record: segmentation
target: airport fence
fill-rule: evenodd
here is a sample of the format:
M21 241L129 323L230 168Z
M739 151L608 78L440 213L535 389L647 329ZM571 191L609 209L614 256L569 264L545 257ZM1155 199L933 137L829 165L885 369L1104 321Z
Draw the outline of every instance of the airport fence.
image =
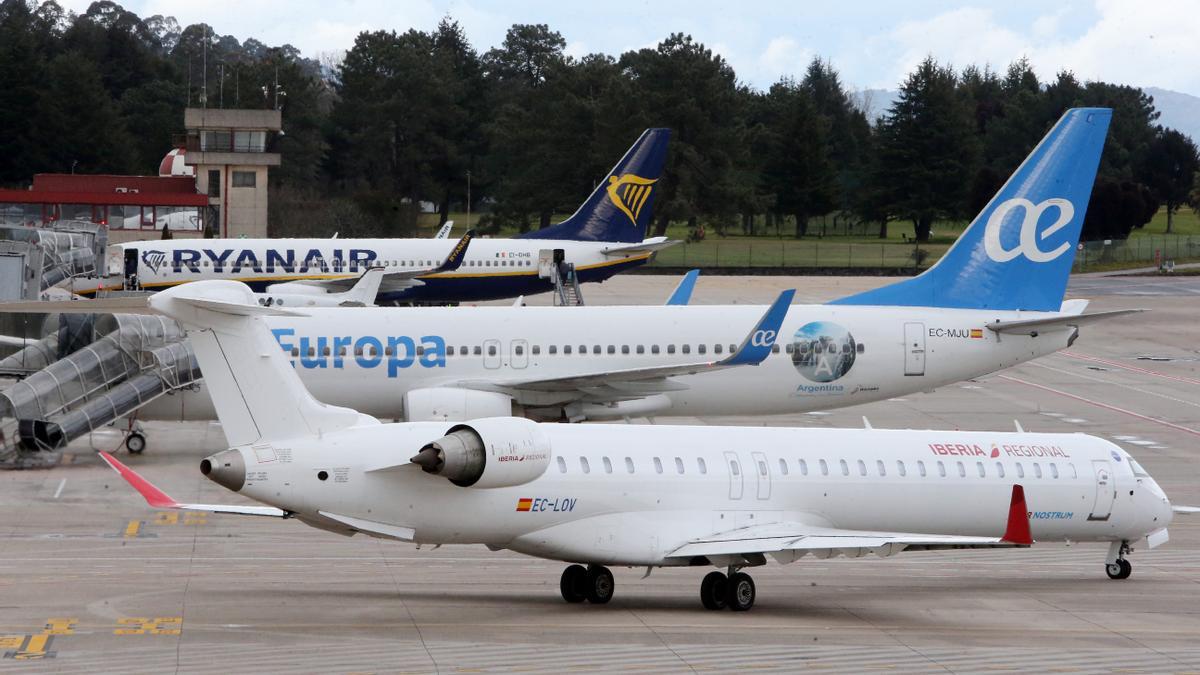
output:
M949 249L949 243L917 245L911 243L889 242L846 242L833 239L778 239L764 238L741 238L678 244L658 252L652 265L659 267L731 268L856 269L912 270L929 267ZM1080 244L1073 270L1078 272L1124 264L1143 263L1148 267L1171 259L1178 262L1200 260L1200 235L1162 235L1119 240L1087 242Z

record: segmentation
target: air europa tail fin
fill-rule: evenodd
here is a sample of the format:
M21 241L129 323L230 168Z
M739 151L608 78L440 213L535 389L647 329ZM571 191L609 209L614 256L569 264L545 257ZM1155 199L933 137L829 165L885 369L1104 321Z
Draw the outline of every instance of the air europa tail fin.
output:
M257 305L254 295L247 286L238 282L211 280L183 284L151 296L147 301L152 310L180 321L186 329L227 440L231 446L317 435L354 426L377 423L375 419L350 409L327 405L313 398L289 363L260 315L280 312Z
M518 238L620 242L640 242L644 240L652 216L653 206L659 187L658 183L664 166L670 134L670 129L658 128L645 130L638 139L577 211L564 221L544 229L519 235Z
M888 286L836 300L830 304L916 306L1009 310L1054 311L1060 310L1112 112L1105 108L1069 109L1053 127L942 258L923 274Z

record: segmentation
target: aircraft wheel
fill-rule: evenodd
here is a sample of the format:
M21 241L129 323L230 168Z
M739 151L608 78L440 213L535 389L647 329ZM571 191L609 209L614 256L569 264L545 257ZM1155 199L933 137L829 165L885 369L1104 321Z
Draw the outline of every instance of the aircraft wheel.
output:
M560 591L564 600L569 603L580 603L586 599L586 588L588 580L587 570L581 565L570 565L563 571L560 582Z
M606 604L611 600L615 590L615 583L612 573L604 566L590 566L587 571L586 599L593 604Z
M730 576L727 581L725 599L727 606L733 611L747 611L754 605L756 594L755 584L748 574L738 572Z
M1131 563L1125 559L1118 559L1116 562L1106 565L1106 573L1109 578L1115 580L1121 580L1126 579L1131 575L1132 569Z
M728 580L725 574L718 571L712 571L704 577L701 584L700 593L703 606L709 610L719 610L726 608L726 589Z
M141 454L144 450L146 446L146 438L141 432L135 431L129 434L125 440L125 446L130 454Z

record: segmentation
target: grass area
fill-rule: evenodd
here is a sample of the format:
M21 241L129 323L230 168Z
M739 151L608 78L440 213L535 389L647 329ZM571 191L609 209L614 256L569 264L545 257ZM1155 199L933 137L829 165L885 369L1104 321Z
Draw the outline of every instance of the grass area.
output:
M845 226L830 219L815 219L810 225L809 236L799 240L793 237L791 228L750 236L742 235L740 228L721 238L709 227L704 241L676 245L658 253L654 265L676 267L811 267L840 268L912 268L916 262L916 248L911 240L913 227L907 223L891 223L887 239L880 239L874 226L866 230L856 227L847 232ZM1115 241L1108 245L1093 243L1077 254L1075 271L1096 271L1153 265L1157 255L1180 263L1200 259L1200 216L1188 208L1175 213L1172 235L1166 235L1166 211L1161 209L1146 226L1135 230L1127 241ZM966 227L966 222L940 222L934 224L932 241L921 246L921 267L928 267L945 253ZM423 214L418 221L428 237L437 229L437 214ZM684 223L673 223L667 230L667 237L687 241L688 229ZM452 236L460 235L468 229L465 213L451 213L455 226ZM495 236L508 237L517 233L516 229L505 229ZM481 214L471 213L471 225L477 224Z

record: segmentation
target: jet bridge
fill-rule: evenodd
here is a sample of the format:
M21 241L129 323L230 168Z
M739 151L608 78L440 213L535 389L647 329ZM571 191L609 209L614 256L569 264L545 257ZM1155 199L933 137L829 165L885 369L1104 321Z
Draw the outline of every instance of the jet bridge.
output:
M0 368L12 376L37 369L0 392L0 468L29 468L57 464L61 449L72 441L135 411L138 407L167 391L186 386L201 376L181 326L164 316L114 315L77 315L69 319L52 315L49 320L58 327L46 336L0 362Z

